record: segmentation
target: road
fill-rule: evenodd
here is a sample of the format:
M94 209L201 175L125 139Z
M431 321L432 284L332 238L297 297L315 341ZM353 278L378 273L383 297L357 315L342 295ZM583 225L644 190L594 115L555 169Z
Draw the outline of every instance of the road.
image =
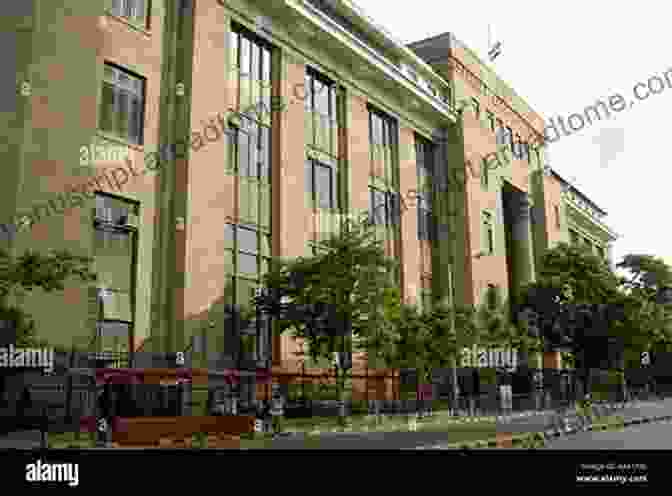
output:
M661 422L628 427L623 430L615 431L591 432L584 432L555 440L547 445L544 449L569 450L581 449L600 450L657 450L672 449L672 422Z

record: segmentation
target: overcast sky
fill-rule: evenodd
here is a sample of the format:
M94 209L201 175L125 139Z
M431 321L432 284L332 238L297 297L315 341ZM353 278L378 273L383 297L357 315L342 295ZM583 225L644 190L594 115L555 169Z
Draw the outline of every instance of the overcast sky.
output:
M672 118L665 118L672 107L672 87L639 101L634 98L633 87L672 68L669 16L672 6L664 2L645 2L625 5L601 0L567 0L555 3L528 0L451 2L444 0L415 0L411 3L386 0L355 0L355 4L404 44L450 31L485 59L490 21L493 36L502 43L502 53L493 63L495 71L548 122L558 116L566 119L572 113L583 114L586 107L616 94L621 94L627 103L625 109L559 139L548 148L551 166L607 212L606 223L621 236L614 246L614 258L617 263L626 253L644 253L662 257L672 266L672 223L669 218L672 174L665 147L672 145Z

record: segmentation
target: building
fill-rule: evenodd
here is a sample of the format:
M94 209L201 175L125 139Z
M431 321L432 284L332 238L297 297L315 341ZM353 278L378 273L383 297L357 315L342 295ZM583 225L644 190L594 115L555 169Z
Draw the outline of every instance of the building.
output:
M545 248L567 239L574 230L607 252L614 233L574 205L576 196L602 216L604 213L544 165L543 119L451 32L405 46L348 1L343 1L103 0L31 1L15 23L18 83L17 110L1 124L10 138L2 184L7 246L18 252L28 247L65 248L94 257L100 280L95 288L68 287L61 295L32 294L25 303L34 313L40 332L56 344L90 350L161 352L212 350L241 351L252 365L272 349L275 364L291 362L302 346L287 336L272 343L266 323L253 323L241 330L232 325L226 304L248 305L271 255L296 256L311 253L342 215L370 211L390 254L403 261L399 279L405 299L428 305L439 299L469 304L481 303L489 286L506 298L535 277L535 266ZM403 199L399 223L395 213L397 198Z

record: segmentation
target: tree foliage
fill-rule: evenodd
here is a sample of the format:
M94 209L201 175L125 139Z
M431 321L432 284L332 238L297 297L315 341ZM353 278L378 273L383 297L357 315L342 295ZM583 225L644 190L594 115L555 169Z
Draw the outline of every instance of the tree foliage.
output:
M274 259L268 272L263 279L263 286L274 295L272 299L257 302L258 309L278 319L279 333L292 329L293 336L306 340L311 358L329 357L333 352L347 350L354 343L356 347L371 348L374 343L382 343L385 332L389 332L389 326L383 325L386 319L385 313L394 310L392 302L399 294L394 292L395 283L392 276L397 268L397 262L386 255L381 242L376 240L373 228L363 219L345 219L339 234L331 236L320 245L318 253L314 256L291 259Z
M67 281L74 278L84 283L96 282L96 275L91 268L92 258L76 255L64 250L56 251L44 254L33 250L29 250L16 257L4 250L0 250L0 319L10 321L15 331L15 336L5 336L4 341L12 342L19 346L36 346L44 343L36 339L35 324L31 316L18 305L10 301L14 298L18 298L37 289L50 293L63 290Z

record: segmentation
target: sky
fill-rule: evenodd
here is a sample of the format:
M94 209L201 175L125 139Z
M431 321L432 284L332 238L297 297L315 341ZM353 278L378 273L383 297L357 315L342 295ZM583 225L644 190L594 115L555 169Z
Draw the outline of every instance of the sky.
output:
M487 61L488 23L493 37L502 43L502 53L491 64L497 74L548 123L559 116L565 120L572 113L584 114L585 108L601 100L608 104L610 96L620 94L626 101L626 108L558 139L548 147L550 165L608 214L605 221L620 237L613 245L613 257L617 264L627 253L648 254L660 257L672 266L672 223L669 218L672 173L665 151L671 127L665 116L672 107L672 87L641 100L634 98L633 89L636 84L664 74L672 65L668 32L672 4L656 2L622 5L602 0L566 0L562 2L542 2L531 0L449 2L445 0L415 0L411 3L386 0L354 0L355 4L402 43L408 43L450 31ZM655 92L660 89L652 82Z

